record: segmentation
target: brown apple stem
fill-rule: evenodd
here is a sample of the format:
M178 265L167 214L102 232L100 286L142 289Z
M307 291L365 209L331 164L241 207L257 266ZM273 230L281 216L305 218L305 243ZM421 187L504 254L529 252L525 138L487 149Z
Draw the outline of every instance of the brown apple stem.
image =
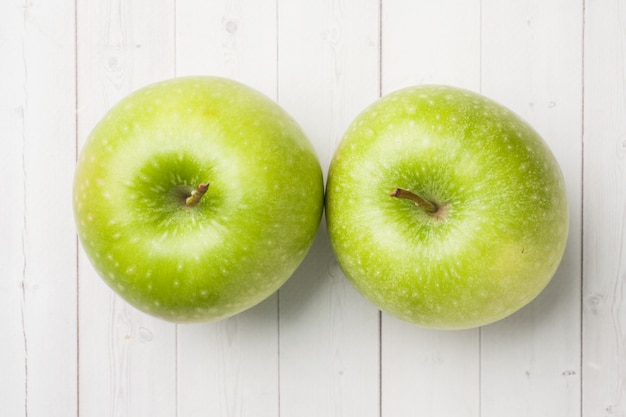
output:
M197 186L197 188L191 192L190 196L186 198L185 202L188 207L192 207L197 205L200 201L203 196L207 191L209 187L209 183L202 183Z
M407 199L413 201L415 205L423 209L432 215L438 211L438 206L431 202L408 190L397 188L390 194L390 196L403 199Z

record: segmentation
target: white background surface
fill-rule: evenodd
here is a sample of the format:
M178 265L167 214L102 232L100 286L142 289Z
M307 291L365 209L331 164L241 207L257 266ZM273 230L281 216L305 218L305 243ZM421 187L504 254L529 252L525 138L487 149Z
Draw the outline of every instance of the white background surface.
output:
M129 416L380 417L427 416L537 417L626 417L626 2L616 0L0 0L0 416L13 417ZM536 127L556 153L566 178L571 210L571 232L564 261L552 283L531 305L500 323L468 331L447 332L419 329L380 313L356 293L341 273L333 257L323 225L306 261L280 292L252 310L220 323L179 326L146 316L127 305L100 281L77 243L71 210L71 186L76 154L94 124L109 107L132 90L161 79L188 74L217 74L241 80L274 98L299 121L315 146L324 169L350 120L380 95L408 85L429 82L447 83L479 91L514 109Z

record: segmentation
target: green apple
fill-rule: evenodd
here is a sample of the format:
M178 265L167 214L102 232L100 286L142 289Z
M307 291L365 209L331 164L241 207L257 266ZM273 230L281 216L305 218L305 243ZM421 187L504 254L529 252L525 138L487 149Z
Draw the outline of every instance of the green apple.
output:
M133 93L114 106L94 128L81 151L75 174L73 204L79 238L88 257L105 282L128 302L144 312L175 322L211 321L229 317L253 306L270 296L291 276L310 248L321 219L324 192L322 171L312 146L296 122L278 105L260 93L235 81L217 77L181 77L153 84Z
M478 94L449 86L425 85L399 90L378 100L356 118L341 141L330 165L326 198L326 214L329 236L339 264L347 277L364 296L386 313L420 326L445 329L460 329L481 326L506 317L533 300L550 281L561 261L568 234L568 207L563 175L551 151L535 130L513 112Z

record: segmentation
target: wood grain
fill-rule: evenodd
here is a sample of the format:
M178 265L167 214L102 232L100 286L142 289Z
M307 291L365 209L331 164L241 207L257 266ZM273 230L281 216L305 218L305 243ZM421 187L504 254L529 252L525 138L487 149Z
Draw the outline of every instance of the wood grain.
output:
M81 250L79 260L79 371L80 415L101 416L171 416L176 414L176 326L148 316L132 308L110 290L97 275ZM150 1L115 1L89 2L79 2L77 10L78 128L79 147L84 142L95 123L120 99L134 90L152 82L174 76L174 1L160 1L158 8Z
M625 70L626 11L621 1L587 2L585 10L585 63L584 163L583 279L583 391L582 412L584 416L601 415L626 415L626 192L626 95Z
M76 237L71 212L71 186L76 149L75 134L75 61L74 5L70 2L54 1L38 4L9 1L0 4L0 40L3 72L0 83L0 126L2 130L0 157L2 180L8 192L0 200L0 254L0 327L3 331L3 346L0 350L0 414L18 416L44 416L52 408L62 415L77 414L77 358Z
M383 315L382 342L382 414L398 416L427 415L457 415L478 416L480 407L480 347L478 330L447 332L419 328ZM480 86L480 50L481 42L480 1L447 0L442 3L433 1L417 2L406 2L395 0L382 2L382 85L384 94L405 86L423 83L445 83L479 91Z
M482 7L482 91L514 110L535 127L553 151L564 173L570 207L570 232L565 255L555 277L545 290L530 304L514 315L481 331L481 412L483 416L575 416L579 415L581 368L581 339L580 298L581 276L581 211L582 163L580 157L582 150L582 46L579 39L582 29L582 2L558 1L505 2L484 1Z
M525 2L488 0L159 0L45 1L4 0L0 5L0 277L0 415L13 417L54 416L280 416L400 417L417 415L605 417L626 415L626 119L626 8L620 0L529 0ZM143 85L170 77L190 74L212 74L238 79L278 101L299 122L311 140L325 172L340 138L352 119L379 96L408 85L438 81L479 91L514 109L537 129L553 150L564 172L570 206L570 234L564 260L553 281L534 302L509 318L484 328L459 332L422 330L381 313L356 292L337 267L323 222L309 256L280 292L247 312L219 323L176 325L152 318L130 307L100 280L76 241L70 196L76 155L97 120L119 99Z
M178 413L182 416L198 416L209 415L269 417L279 415L279 332L278 295L274 295L259 305L234 317L218 323L178 326ZM206 1L181 2L177 3L176 62L177 75L204 74L228 77L247 84L276 100L277 88L277 33L275 1Z
M323 220L316 240L309 254L297 272L280 291L280 416L377 416L379 409L379 315L377 310L363 300L345 279L334 259ZM279 101L299 122L314 145L325 173L336 146L352 118L379 95L379 30L379 8L377 0L329 0L299 3L286 0L279 2L278 16L279 38Z

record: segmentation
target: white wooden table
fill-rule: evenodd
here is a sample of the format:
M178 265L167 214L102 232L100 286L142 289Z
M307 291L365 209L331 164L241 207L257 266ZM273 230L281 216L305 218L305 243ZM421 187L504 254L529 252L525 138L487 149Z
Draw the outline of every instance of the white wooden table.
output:
M221 416L324 417L480 416L485 417L626 417L626 2L618 0L0 0L0 416L163 417ZM565 258L553 282L532 304L504 321L479 329L451 332L426 330L403 323L381 313L357 294L341 273L333 257L323 225L306 261L279 293L257 307L227 321L200 325L174 325L145 315L128 306L99 280L77 242L71 208L71 188L76 155L93 125L113 103L136 88L161 79L188 74L217 74L243 81L275 99L299 121L315 145L324 170L350 120L380 95L408 85L428 82L447 83L479 91L512 108L534 125L553 149L565 173L571 208L571 231Z

